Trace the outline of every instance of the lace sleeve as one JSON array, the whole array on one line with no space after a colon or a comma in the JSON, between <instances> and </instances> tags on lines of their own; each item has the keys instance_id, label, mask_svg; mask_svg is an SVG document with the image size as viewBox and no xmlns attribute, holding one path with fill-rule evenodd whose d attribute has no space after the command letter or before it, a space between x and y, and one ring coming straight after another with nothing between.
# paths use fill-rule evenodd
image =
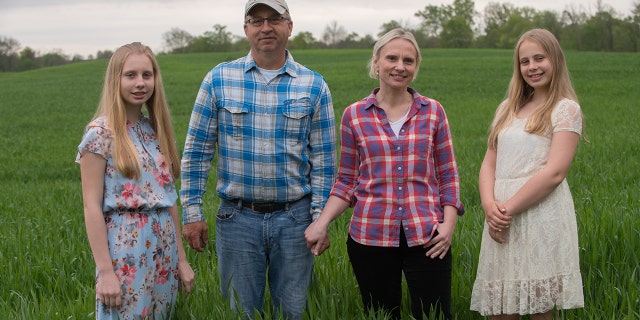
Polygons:
<instances>
[{"instance_id":1,"label":"lace sleeve","mask_svg":"<svg viewBox=\"0 0 640 320\"><path fill-rule=\"evenodd\" d=\"M565 131L569 131L579 133L577 134L582 134L582 114L579 103L569 99L564 99L558 103L552 114L552 118L553 132Z\"/></svg>"}]
</instances>

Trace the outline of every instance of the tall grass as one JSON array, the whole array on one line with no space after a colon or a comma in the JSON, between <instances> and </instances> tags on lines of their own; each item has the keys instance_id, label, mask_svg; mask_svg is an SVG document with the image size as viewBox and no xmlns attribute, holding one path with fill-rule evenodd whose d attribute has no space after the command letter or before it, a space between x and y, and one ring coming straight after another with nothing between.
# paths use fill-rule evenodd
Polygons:
<instances>
[{"instance_id":1,"label":"tall grass","mask_svg":"<svg viewBox=\"0 0 640 320\"><path fill-rule=\"evenodd\" d=\"M94 265L85 234L78 167L73 161L84 126L92 117L99 97L106 61L102 60L18 73L0 73L0 237L0 313L3 319L89 319L94 317ZM560 312L562 319L640 319L640 260L640 170L639 115L640 56L636 53L567 52L567 59L587 122L586 129L588 141L581 143L568 178L573 193L578 219L582 277L584 282L585 308ZM438 100L445 106L451 125L462 182L462 197L468 211L459 221L454 239L453 312L457 319L481 319L478 315L468 310L471 288L475 277L483 217L477 190L477 174L485 150L487 129L497 105L503 97L511 74L511 52L500 50L438 50L423 50L424 61L414 87L423 94ZM313 285L309 295L307 319L384 319L384 315L365 316L345 248L349 211L331 225L332 247L316 260ZM214 179L210 179L205 205L212 240L204 253L197 253L189 249L188 256L196 272L196 289L190 296L178 298L176 319L238 319L220 295L215 254L214 212L218 202L215 196ZM369 50L293 51L295 59L324 74L333 95L338 121L346 105L369 94L377 82L367 77L366 63L371 55ZM202 76L217 63L240 56L245 53L162 55L159 60L172 113L178 148L182 149L192 105ZM281 318L270 308L268 298L263 318ZM403 316L409 317L408 299L404 299Z\"/></svg>"}]
</instances>

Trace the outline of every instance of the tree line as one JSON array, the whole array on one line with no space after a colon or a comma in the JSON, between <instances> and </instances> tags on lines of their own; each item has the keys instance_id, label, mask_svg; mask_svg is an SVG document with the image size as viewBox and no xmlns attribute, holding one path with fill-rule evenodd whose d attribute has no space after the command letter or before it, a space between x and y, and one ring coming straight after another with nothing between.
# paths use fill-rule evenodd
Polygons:
<instances>
[{"instance_id":1,"label":"tree line","mask_svg":"<svg viewBox=\"0 0 640 320\"><path fill-rule=\"evenodd\" d=\"M380 25L378 36L394 28L401 27L413 32L421 48L487 48L510 49L524 31L536 27L548 29L556 35L565 50L598 51L619 51L640 52L640 0L634 0L631 12L623 14L601 0L596 0L592 14L584 6L573 4L561 12L546 10L537 10L531 7L517 7L511 3L490 2L481 13L475 10L474 0L454 0L452 4L428 5L414 14L419 20L417 27L395 19ZM224 25L216 24L213 29L196 36L176 27L162 34L164 53L228 52L249 50L249 44L244 36L233 35ZM85 60L81 55L70 57L59 51L41 55L28 47L22 49L18 41L8 37L0 37L0 71L21 71ZM314 49L348 49L371 48L376 39L371 35L361 35L348 31L336 21L331 21L325 28L320 38L315 38L311 32L301 31L290 39L289 48L293 50ZM90 55L87 60L109 58L113 51L98 51L95 57Z\"/></svg>"}]
</instances>

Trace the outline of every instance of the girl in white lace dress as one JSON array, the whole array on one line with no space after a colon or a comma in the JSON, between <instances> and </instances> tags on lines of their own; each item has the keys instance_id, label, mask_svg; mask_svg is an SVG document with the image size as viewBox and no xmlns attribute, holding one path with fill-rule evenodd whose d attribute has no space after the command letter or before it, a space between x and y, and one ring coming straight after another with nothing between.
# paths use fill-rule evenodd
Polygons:
<instances>
[{"instance_id":1,"label":"girl in white lace dress","mask_svg":"<svg viewBox=\"0 0 640 320\"><path fill-rule=\"evenodd\" d=\"M576 217L572 198L566 178L582 133L583 119L580 107L570 79L563 53L555 37L548 30L534 29L523 34L516 46L514 54L514 72L510 83L506 100L499 105L491 128L487 151L480 170L479 188L485 219L478 268L471 299L471 309L493 319L518 319L520 315L530 314L532 319L553 319L553 309L569 309L583 307L583 291L579 263L579 254Z\"/></svg>"}]
</instances>

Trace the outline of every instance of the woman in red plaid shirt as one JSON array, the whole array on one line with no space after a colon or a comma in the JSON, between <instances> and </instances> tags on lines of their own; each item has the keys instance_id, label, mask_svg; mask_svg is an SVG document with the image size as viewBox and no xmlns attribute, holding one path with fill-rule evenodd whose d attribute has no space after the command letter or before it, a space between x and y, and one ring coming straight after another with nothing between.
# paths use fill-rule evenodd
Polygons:
<instances>
[{"instance_id":1,"label":"woman in red plaid shirt","mask_svg":"<svg viewBox=\"0 0 640 320\"><path fill-rule=\"evenodd\" d=\"M432 310L450 320L451 271L452 261L450 248L458 214L463 215L464 207L460 200L459 178L448 121L444 110L439 102L421 95L408 86L416 77L421 61L419 47L413 35L401 29L394 29L380 38L374 46L370 67L370 76L379 80L379 86L367 97L346 107L341 124L341 141L340 168L329 199L319 218L305 232L308 246L314 255L319 255L329 247L328 225L349 207L353 207L347 243L348 254L360 289L365 310L383 310L396 319L401 318L402 274L406 277L411 299L413 318L420 319Z\"/></svg>"}]
</instances>

